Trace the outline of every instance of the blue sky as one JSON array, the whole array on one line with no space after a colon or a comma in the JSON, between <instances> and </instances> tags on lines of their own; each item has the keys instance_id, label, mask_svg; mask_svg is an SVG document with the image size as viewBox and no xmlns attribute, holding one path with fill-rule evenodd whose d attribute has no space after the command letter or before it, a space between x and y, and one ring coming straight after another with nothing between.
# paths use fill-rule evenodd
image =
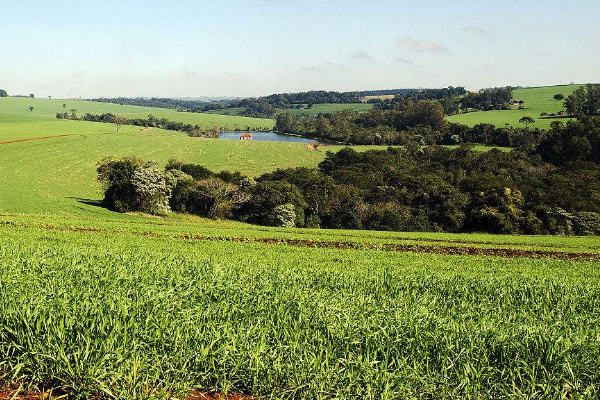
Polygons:
<instances>
[{"instance_id":1,"label":"blue sky","mask_svg":"<svg viewBox=\"0 0 600 400\"><path fill-rule=\"evenodd\" d=\"M205 0L180 0L28 1L0 0L2 19L0 26L0 87L14 94L34 93L39 96L69 97L124 96L245 96L316 89L335 90L352 90L421 87L465 86L469 89L505 85L545 85L562 83L600 81L600 3L596 0L553 1L389 0Z\"/></svg>"}]
</instances>

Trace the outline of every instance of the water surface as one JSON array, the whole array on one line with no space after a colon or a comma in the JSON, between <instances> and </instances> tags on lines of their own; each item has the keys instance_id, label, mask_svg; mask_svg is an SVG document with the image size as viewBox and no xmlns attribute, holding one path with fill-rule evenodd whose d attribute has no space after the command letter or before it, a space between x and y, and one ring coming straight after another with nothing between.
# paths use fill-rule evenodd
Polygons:
<instances>
[{"instance_id":1,"label":"water surface","mask_svg":"<svg viewBox=\"0 0 600 400\"><path fill-rule=\"evenodd\" d=\"M316 142L316 139L311 139L300 137L281 134L274 132L251 132L253 137L253 141L264 141L287 142L302 142L300 143ZM220 138L220 139L231 140L240 140L240 136L246 132L222 132Z\"/></svg>"}]
</instances>

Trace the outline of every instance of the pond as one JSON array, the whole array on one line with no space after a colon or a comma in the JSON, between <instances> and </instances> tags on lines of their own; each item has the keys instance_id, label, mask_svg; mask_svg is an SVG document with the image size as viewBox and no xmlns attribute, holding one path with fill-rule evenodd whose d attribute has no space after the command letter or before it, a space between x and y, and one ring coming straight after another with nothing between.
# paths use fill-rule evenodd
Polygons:
<instances>
[{"instance_id":1,"label":"pond","mask_svg":"<svg viewBox=\"0 0 600 400\"><path fill-rule=\"evenodd\" d=\"M298 142L302 143L317 142L315 139L311 139L300 137L281 134L272 131L270 132L251 132L253 142L254 141L264 141L287 142ZM246 132L224 132L220 134L220 139L231 140L240 140L240 136Z\"/></svg>"}]
</instances>

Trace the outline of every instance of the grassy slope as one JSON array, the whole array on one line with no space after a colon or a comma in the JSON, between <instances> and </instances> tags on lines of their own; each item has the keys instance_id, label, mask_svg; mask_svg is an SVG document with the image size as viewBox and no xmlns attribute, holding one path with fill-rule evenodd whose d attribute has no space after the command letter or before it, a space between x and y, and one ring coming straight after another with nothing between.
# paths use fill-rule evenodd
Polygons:
<instances>
[{"instance_id":1,"label":"grassy slope","mask_svg":"<svg viewBox=\"0 0 600 400\"><path fill-rule=\"evenodd\" d=\"M15 212L108 212L94 208L76 199L98 200L101 195L100 187L95 180L95 165L103 157L133 155L165 163L170 158L179 158L186 162L201 163L216 171L225 169L241 171L253 177L278 167L315 166L324 158L324 152L309 151L300 143L241 142L210 139L190 138L184 133L124 126L118 134L111 124L92 123L79 121L57 120L54 113L75 108L78 113L103 113L110 112L132 117L145 117L151 112L154 116L209 126L215 124L233 129L236 125L269 126L273 121L259 119L202 114L180 113L174 111L82 101L12 98L1 98L0 103L0 142L60 135L70 135L66 137L0 145L0 165L2 169L0 176L0 210ZM32 112L28 111L29 104L36 109ZM63 103L67 104L66 110L61 107ZM334 151L340 147L329 147Z\"/></svg>"},{"instance_id":2,"label":"grassy slope","mask_svg":"<svg viewBox=\"0 0 600 400\"><path fill-rule=\"evenodd\" d=\"M315 104L312 108L308 109L277 109L277 113L284 112L289 112L293 115L301 115L314 116L320 113L332 113L345 110L349 110L361 112L370 110L372 108L372 104L360 103L355 103L351 104Z\"/></svg>"},{"instance_id":3,"label":"grassy slope","mask_svg":"<svg viewBox=\"0 0 600 400\"><path fill-rule=\"evenodd\" d=\"M199 113L186 113L173 110L133 106L126 106L114 104L75 100L14 98L0 98L0 122L28 122L44 120L54 120L57 112L67 112L71 109L76 109L79 115L87 113L98 114L110 112L130 118L147 118L150 113L159 118L165 118L176 121L207 127L217 126L232 129L239 127L243 128L247 126L254 128L271 128L274 124L273 120ZM33 112L28 111L29 106L35 107ZM63 108L62 104L66 104L66 108Z\"/></svg>"},{"instance_id":4,"label":"grassy slope","mask_svg":"<svg viewBox=\"0 0 600 400\"><path fill-rule=\"evenodd\" d=\"M372 104L361 103L341 104L335 103L337 104L315 104L311 109L298 109L294 108L286 109L280 108L276 110L276 113L281 113L288 112L294 116L301 115L314 116L320 113L333 113L338 111L349 110L357 111L361 112L370 110L372 108ZM233 115L237 115L245 110L244 108L232 108L230 109L216 110L208 113L214 114Z\"/></svg>"},{"instance_id":5,"label":"grassy slope","mask_svg":"<svg viewBox=\"0 0 600 400\"><path fill-rule=\"evenodd\" d=\"M520 89L514 91L513 98L517 100L521 100L525 101L526 110L520 110L516 109L512 110L476 112L465 114L456 115L448 117L449 122L461 123L471 126L481 123L486 123L493 124L499 127L503 127L507 124L517 127L523 125L518 122L521 117L529 116L535 119L535 123L533 127L548 129L552 120L567 121L564 119L543 119L539 116L542 112L555 113L564 109L563 105L563 101L556 101L552 98L555 94L560 93L566 97L574 92L580 85L565 85L563 86L556 86Z\"/></svg>"},{"instance_id":6,"label":"grassy slope","mask_svg":"<svg viewBox=\"0 0 600 400\"><path fill-rule=\"evenodd\" d=\"M170 158L177 158L187 162L203 164L215 171L224 170L238 170L249 175L254 176L279 168L302 166L315 167L324 157L324 151L308 151L303 143L246 142L212 139L191 138L182 133L157 130L143 130L137 127L125 126L120 133L113 132L113 127L105 124L70 121L57 121L50 125L32 123L33 132L20 125L18 137L44 136L52 134L77 134L69 137L0 145L0 163L2 170L0 177L0 210L15 212L75 211L80 207L88 207L71 198L99 199L101 194L99 185L95 181L95 168L98 161L104 157L132 155L165 163ZM0 134L0 138L13 135ZM339 147L329 147L333 151Z\"/></svg>"}]
</instances>

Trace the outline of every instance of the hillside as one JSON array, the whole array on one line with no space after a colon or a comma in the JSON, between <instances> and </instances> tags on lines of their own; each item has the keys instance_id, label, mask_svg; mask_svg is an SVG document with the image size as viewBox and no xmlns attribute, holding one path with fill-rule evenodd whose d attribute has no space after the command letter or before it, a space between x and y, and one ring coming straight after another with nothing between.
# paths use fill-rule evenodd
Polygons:
<instances>
[{"instance_id":1,"label":"hillside","mask_svg":"<svg viewBox=\"0 0 600 400\"><path fill-rule=\"evenodd\" d=\"M519 119L526 116L532 117L536 122L531 126L542 129L548 129L551 122L556 120L564 122L568 119L562 118L541 118L541 112L554 113L564 110L563 101L557 101L552 98L556 94L562 94L566 97L573 93L580 85L565 85L563 86L553 86L519 89L513 91L513 100L523 100L525 109L520 111L517 106L510 110L490 111L473 112L464 114L449 116L447 121L473 126L480 123L487 123L492 124L498 127L503 127L507 124L515 127L524 126L519 123Z\"/></svg>"},{"instance_id":2,"label":"hillside","mask_svg":"<svg viewBox=\"0 0 600 400\"><path fill-rule=\"evenodd\" d=\"M150 113L158 118L163 118L208 128L216 126L232 130L236 128L272 128L274 122L269 119L262 119L234 116L228 116L212 114L179 112L167 109L120 105L115 104L76 100L46 99L37 99L9 97L0 99L0 123L9 122L29 122L54 120L57 112L70 112L71 109L75 109L79 115L90 113L94 114L109 113L118 114L128 118L147 118ZM34 107L34 111L29 111L30 106Z\"/></svg>"}]
</instances>

